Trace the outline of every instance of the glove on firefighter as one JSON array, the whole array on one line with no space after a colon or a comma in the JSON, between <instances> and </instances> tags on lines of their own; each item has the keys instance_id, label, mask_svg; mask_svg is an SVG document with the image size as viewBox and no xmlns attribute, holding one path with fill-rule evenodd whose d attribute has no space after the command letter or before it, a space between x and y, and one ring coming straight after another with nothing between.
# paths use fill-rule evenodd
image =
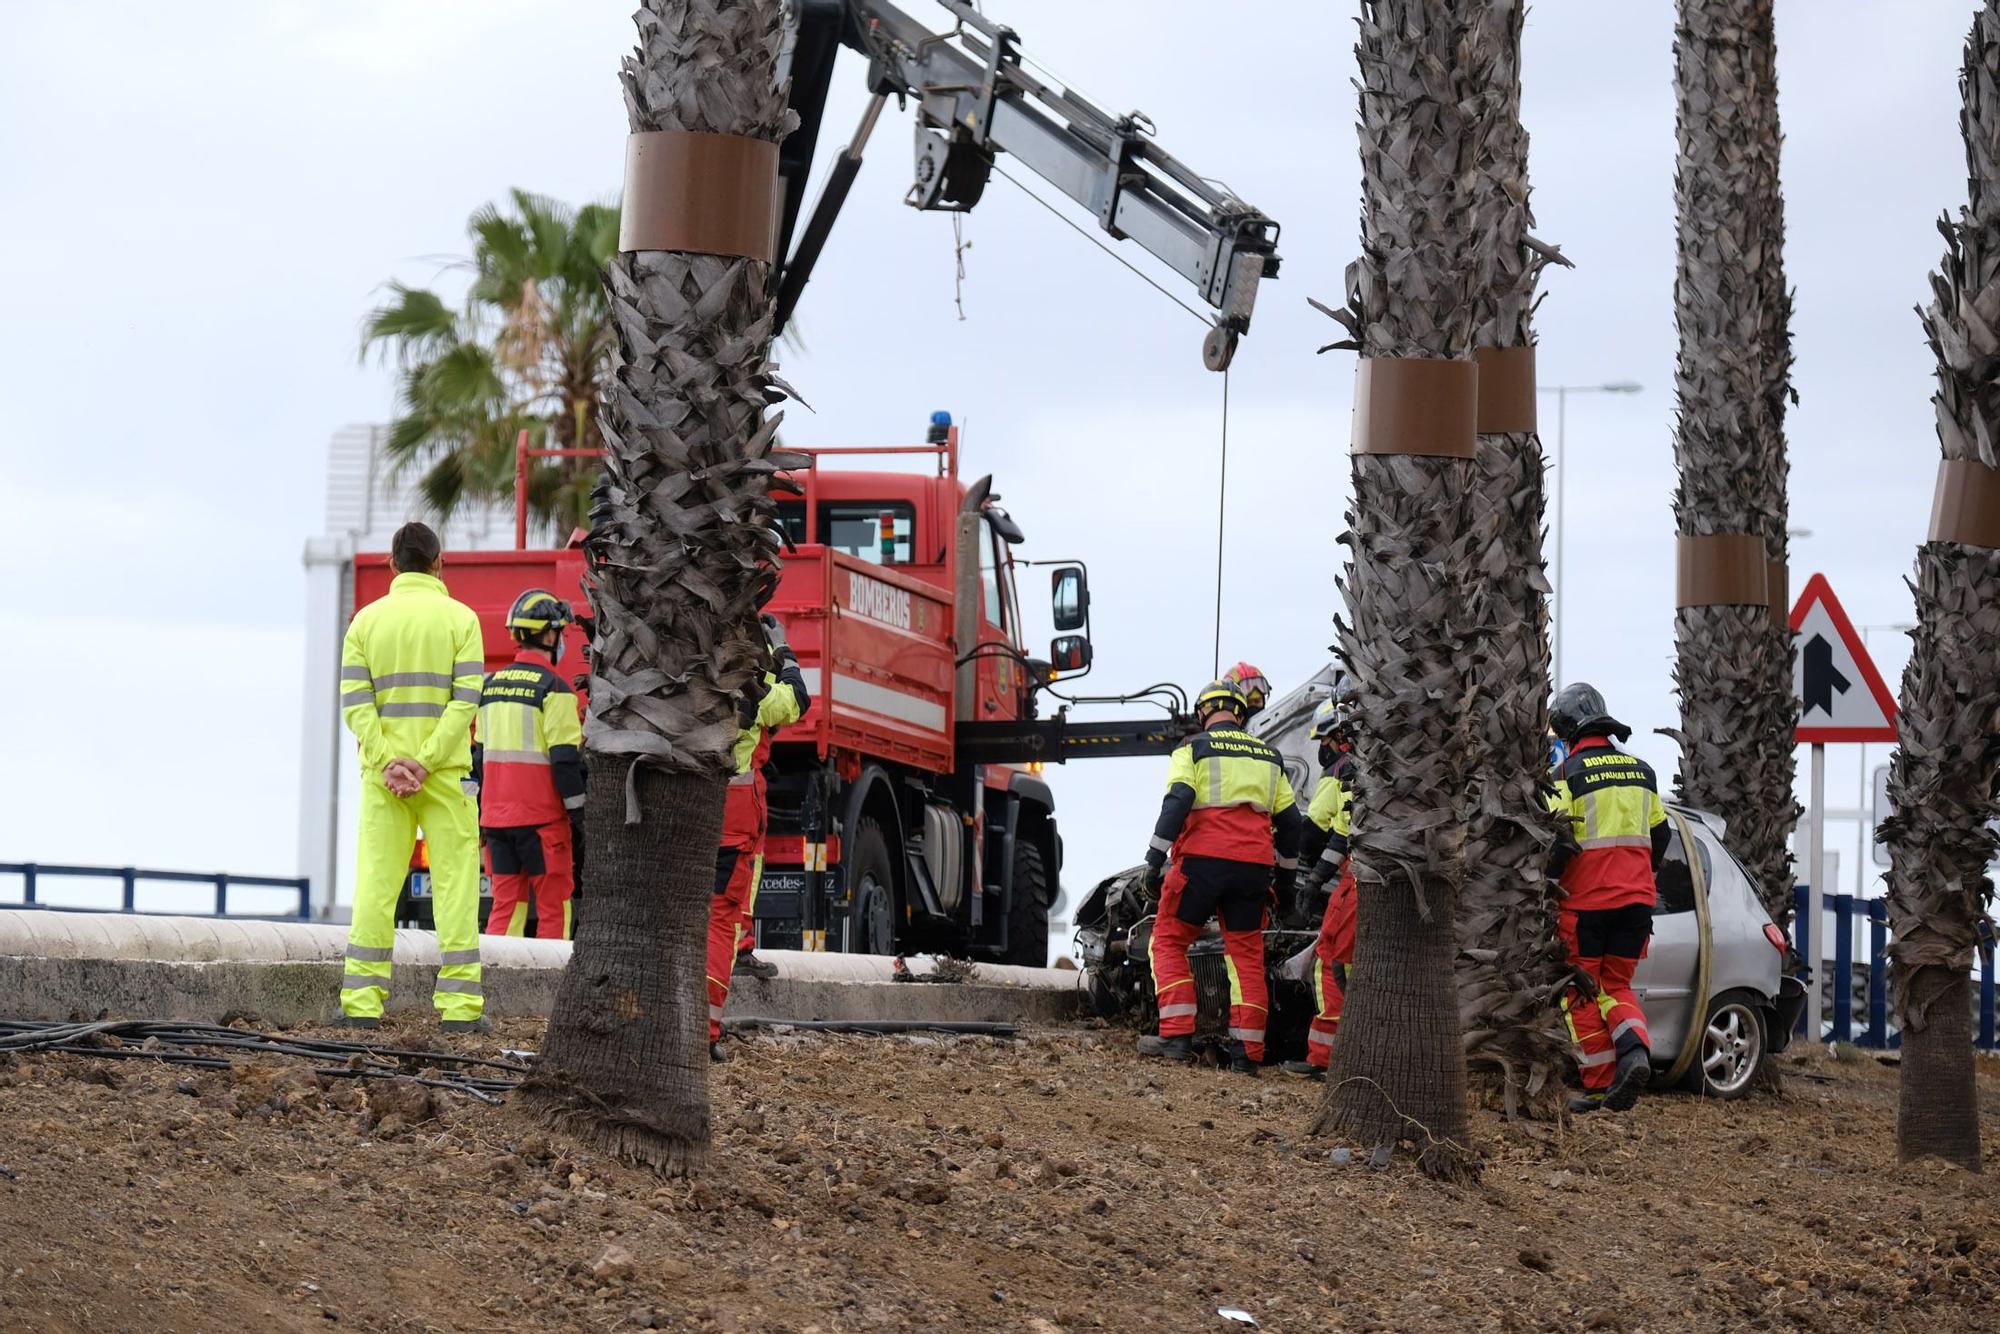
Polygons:
<instances>
[{"instance_id":1,"label":"glove on firefighter","mask_svg":"<svg viewBox=\"0 0 2000 1334\"><path fill-rule=\"evenodd\" d=\"M775 615L765 612L760 618L766 639L774 655L781 658L791 652L783 625Z\"/></svg>"},{"instance_id":2,"label":"glove on firefighter","mask_svg":"<svg viewBox=\"0 0 2000 1334\"><path fill-rule=\"evenodd\" d=\"M1145 868L1140 884L1142 896L1149 905L1157 903L1161 894L1165 876L1165 866L1148 863Z\"/></svg>"}]
</instances>

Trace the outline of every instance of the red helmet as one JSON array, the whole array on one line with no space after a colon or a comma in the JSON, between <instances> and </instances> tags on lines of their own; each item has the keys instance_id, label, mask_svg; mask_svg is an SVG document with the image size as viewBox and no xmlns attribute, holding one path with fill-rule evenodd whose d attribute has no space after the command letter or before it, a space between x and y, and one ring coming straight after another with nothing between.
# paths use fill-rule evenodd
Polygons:
<instances>
[{"instance_id":1,"label":"red helmet","mask_svg":"<svg viewBox=\"0 0 2000 1334\"><path fill-rule=\"evenodd\" d=\"M1271 689L1269 680L1260 669L1247 662L1239 662L1223 674L1223 678L1236 686L1247 702L1251 716L1261 712L1267 704Z\"/></svg>"}]
</instances>

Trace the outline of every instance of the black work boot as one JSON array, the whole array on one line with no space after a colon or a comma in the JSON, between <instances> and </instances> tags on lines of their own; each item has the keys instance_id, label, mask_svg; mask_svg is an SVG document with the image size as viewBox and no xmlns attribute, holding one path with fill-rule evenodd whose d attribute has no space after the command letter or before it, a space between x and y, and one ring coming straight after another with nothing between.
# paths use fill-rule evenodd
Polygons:
<instances>
[{"instance_id":1,"label":"black work boot","mask_svg":"<svg viewBox=\"0 0 2000 1334\"><path fill-rule=\"evenodd\" d=\"M1643 1048L1633 1048L1620 1057L1613 1083L1603 1096L1604 1109L1614 1112L1625 1112L1633 1107L1650 1082L1651 1068L1649 1052Z\"/></svg>"},{"instance_id":2,"label":"black work boot","mask_svg":"<svg viewBox=\"0 0 2000 1334\"><path fill-rule=\"evenodd\" d=\"M1137 1051L1142 1056L1162 1059L1178 1063L1189 1063L1193 1057L1191 1037L1185 1035L1162 1037L1155 1035L1142 1035L1137 1042Z\"/></svg>"},{"instance_id":3,"label":"black work boot","mask_svg":"<svg viewBox=\"0 0 2000 1334\"><path fill-rule=\"evenodd\" d=\"M1259 1072L1257 1064L1239 1050L1230 1054L1227 1069L1234 1074L1248 1076L1253 1078L1258 1077Z\"/></svg>"},{"instance_id":4,"label":"black work boot","mask_svg":"<svg viewBox=\"0 0 2000 1334\"><path fill-rule=\"evenodd\" d=\"M1603 1105L1603 1094L1596 1092L1588 1092L1573 1095L1568 1099L1567 1108L1570 1113L1578 1115L1593 1113L1601 1109Z\"/></svg>"},{"instance_id":5,"label":"black work boot","mask_svg":"<svg viewBox=\"0 0 2000 1334\"><path fill-rule=\"evenodd\" d=\"M1286 1060L1279 1069L1286 1075L1316 1080L1324 1080L1326 1072L1325 1068L1304 1060Z\"/></svg>"},{"instance_id":6,"label":"black work boot","mask_svg":"<svg viewBox=\"0 0 2000 1334\"><path fill-rule=\"evenodd\" d=\"M447 1033L470 1034L483 1034L491 1031L491 1020L483 1015L467 1020L440 1020L440 1030Z\"/></svg>"},{"instance_id":7,"label":"black work boot","mask_svg":"<svg viewBox=\"0 0 2000 1334\"><path fill-rule=\"evenodd\" d=\"M746 950L737 954L732 969L732 974L736 976L748 976L767 980L777 977L779 972L777 965L760 959L752 951Z\"/></svg>"},{"instance_id":8,"label":"black work boot","mask_svg":"<svg viewBox=\"0 0 2000 1334\"><path fill-rule=\"evenodd\" d=\"M381 1022L380 1017L368 1016L356 1016L342 1014L336 1021L336 1026L340 1028L371 1031L379 1029Z\"/></svg>"},{"instance_id":9,"label":"black work boot","mask_svg":"<svg viewBox=\"0 0 2000 1334\"><path fill-rule=\"evenodd\" d=\"M719 1042L710 1042L709 1047L709 1053L712 1064L729 1063L730 1057Z\"/></svg>"}]
</instances>

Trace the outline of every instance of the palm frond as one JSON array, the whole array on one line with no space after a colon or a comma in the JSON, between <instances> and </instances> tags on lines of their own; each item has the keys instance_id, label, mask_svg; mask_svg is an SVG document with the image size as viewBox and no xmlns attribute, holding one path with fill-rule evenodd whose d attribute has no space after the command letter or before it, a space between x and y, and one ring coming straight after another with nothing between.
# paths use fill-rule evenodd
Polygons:
<instances>
[{"instance_id":1,"label":"palm frond","mask_svg":"<svg viewBox=\"0 0 2000 1334\"><path fill-rule=\"evenodd\" d=\"M392 281L387 285L395 300L372 311L364 318L360 353L363 358L380 343L393 345L383 351L403 364L435 356L460 340L458 315L434 292Z\"/></svg>"}]
</instances>

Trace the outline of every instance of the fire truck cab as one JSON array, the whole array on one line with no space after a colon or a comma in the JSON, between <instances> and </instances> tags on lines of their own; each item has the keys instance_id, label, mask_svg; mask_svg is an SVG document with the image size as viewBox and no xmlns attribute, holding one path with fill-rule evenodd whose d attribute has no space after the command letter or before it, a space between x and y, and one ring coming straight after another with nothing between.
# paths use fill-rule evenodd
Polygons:
<instances>
[{"instance_id":1,"label":"fire truck cab","mask_svg":"<svg viewBox=\"0 0 2000 1334\"><path fill-rule=\"evenodd\" d=\"M776 735L768 774L771 820L755 913L759 942L778 947L879 953L947 949L1040 966L1047 960L1047 920L1063 855L1051 791L1036 764L980 763L979 747L960 744L960 724L1004 724L1034 717L1033 690L1050 681L1051 663L1028 656L1014 550L1024 537L983 478L967 483L958 477L956 429L938 412L925 446L806 450L814 465L793 477L804 495L780 502L780 518L788 543L780 584L768 609L782 620L814 701L802 721ZM830 457L856 454L928 455L934 467L912 472L844 471L821 466ZM1086 597L1080 565L1059 568L1051 585L1072 609ZM1051 649L1073 669L1088 663L1088 639L1067 635Z\"/></svg>"}]
</instances>

